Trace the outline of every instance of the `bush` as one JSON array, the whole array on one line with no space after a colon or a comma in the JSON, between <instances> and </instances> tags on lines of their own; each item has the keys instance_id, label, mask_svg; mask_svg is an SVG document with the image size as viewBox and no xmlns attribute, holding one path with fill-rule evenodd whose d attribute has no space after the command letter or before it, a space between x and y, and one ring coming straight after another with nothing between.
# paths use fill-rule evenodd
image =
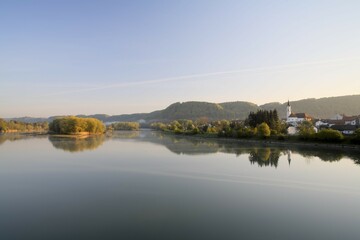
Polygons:
<instances>
[{"instance_id":1,"label":"bush","mask_svg":"<svg viewBox=\"0 0 360 240\"><path fill-rule=\"evenodd\" d=\"M250 138L256 135L257 131L257 129L255 128L245 127L245 128L238 130L237 135L238 138Z\"/></svg>"},{"instance_id":2,"label":"bush","mask_svg":"<svg viewBox=\"0 0 360 240\"><path fill-rule=\"evenodd\" d=\"M283 134L279 134L277 137L278 140L283 141L285 140L285 135Z\"/></svg>"},{"instance_id":3,"label":"bush","mask_svg":"<svg viewBox=\"0 0 360 240\"><path fill-rule=\"evenodd\" d=\"M341 132L337 131L338 130L328 129L323 129L316 134L316 138L321 141L328 142L341 142L344 138L344 137Z\"/></svg>"},{"instance_id":4,"label":"bush","mask_svg":"<svg viewBox=\"0 0 360 240\"><path fill-rule=\"evenodd\" d=\"M159 122L154 122L156 123L153 123L149 126L152 128L158 130L165 130L167 127L167 125L163 123Z\"/></svg>"},{"instance_id":5,"label":"bush","mask_svg":"<svg viewBox=\"0 0 360 240\"><path fill-rule=\"evenodd\" d=\"M115 130L139 130L140 128L140 124L137 122L117 122L119 123L115 123L111 124L111 127Z\"/></svg>"},{"instance_id":6,"label":"bush","mask_svg":"<svg viewBox=\"0 0 360 240\"><path fill-rule=\"evenodd\" d=\"M354 133L356 138L359 138L360 140L360 128L356 129L355 133Z\"/></svg>"},{"instance_id":7,"label":"bush","mask_svg":"<svg viewBox=\"0 0 360 240\"><path fill-rule=\"evenodd\" d=\"M258 129L258 136L262 138L268 138L270 136L271 132L269 127L267 123L264 122L260 124L257 129Z\"/></svg>"},{"instance_id":8,"label":"bush","mask_svg":"<svg viewBox=\"0 0 360 240\"><path fill-rule=\"evenodd\" d=\"M192 131L193 132L191 133L195 135L200 133L200 132L199 128L195 127Z\"/></svg>"},{"instance_id":9,"label":"bush","mask_svg":"<svg viewBox=\"0 0 360 240\"><path fill-rule=\"evenodd\" d=\"M279 133L275 130L271 129L271 136L277 136L278 134Z\"/></svg>"},{"instance_id":10,"label":"bush","mask_svg":"<svg viewBox=\"0 0 360 240\"><path fill-rule=\"evenodd\" d=\"M359 128L355 131L354 136L351 140L351 142L356 144L360 144L360 128Z\"/></svg>"},{"instance_id":11,"label":"bush","mask_svg":"<svg viewBox=\"0 0 360 240\"><path fill-rule=\"evenodd\" d=\"M182 134L183 132L181 129L177 128L175 128L174 131L175 134Z\"/></svg>"}]
</instances>

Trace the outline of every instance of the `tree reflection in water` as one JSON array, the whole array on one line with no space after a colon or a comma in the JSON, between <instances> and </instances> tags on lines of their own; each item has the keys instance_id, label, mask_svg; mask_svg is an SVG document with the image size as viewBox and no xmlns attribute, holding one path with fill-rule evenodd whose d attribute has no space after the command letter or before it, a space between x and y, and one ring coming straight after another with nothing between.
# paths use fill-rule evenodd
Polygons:
<instances>
[{"instance_id":1,"label":"tree reflection in water","mask_svg":"<svg viewBox=\"0 0 360 240\"><path fill-rule=\"evenodd\" d=\"M348 155L347 153L340 150L329 149L325 150L321 150L305 148L297 148L292 151L301 155L305 158L308 158L317 157L324 161L331 162L333 162L340 161L340 160ZM357 155L355 154L351 154L352 158Z\"/></svg>"},{"instance_id":2,"label":"tree reflection in water","mask_svg":"<svg viewBox=\"0 0 360 240\"><path fill-rule=\"evenodd\" d=\"M118 139L135 139L140 137L140 131L114 131L110 133L109 132L108 137L109 137L115 140Z\"/></svg>"},{"instance_id":3,"label":"tree reflection in water","mask_svg":"<svg viewBox=\"0 0 360 240\"><path fill-rule=\"evenodd\" d=\"M89 136L85 138L67 137L63 137L49 136L49 140L56 149L61 149L65 151L72 152L78 152L88 150L93 150L97 148L103 144L105 140L105 136L103 135L96 135L94 136Z\"/></svg>"},{"instance_id":4,"label":"tree reflection in water","mask_svg":"<svg viewBox=\"0 0 360 240\"><path fill-rule=\"evenodd\" d=\"M4 144L7 141L14 142L12 141L24 140L28 140L36 138L36 139L47 138L47 135L43 134L35 134L29 133L25 134L19 133L0 133L0 145Z\"/></svg>"},{"instance_id":5,"label":"tree reflection in water","mask_svg":"<svg viewBox=\"0 0 360 240\"><path fill-rule=\"evenodd\" d=\"M266 166L272 166L276 167L278 166L278 162L281 155L281 153L280 149L274 149L266 147L262 148L255 148L249 152L249 161L253 164L257 163L259 167Z\"/></svg>"},{"instance_id":6,"label":"tree reflection in water","mask_svg":"<svg viewBox=\"0 0 360 240\"><path fill-rule=\"evenodd\" d=\"M291 165L291 154L298 154L307 159L316 157L323 161L330 162L336 162L346 158L353 160L355 164L360 165L360 155L359 151L346 149L318 148L312 146L282 145L277 146L273 145L265 145L259 142L250 142L214 139L209 139L166 134L160 132L147 130L149 131L116 131L108 135L103 135L89 136L85 138L67 137L59 137L55 136L24 134L12 133L0 134L0 145L8 141L12 142L14 141L47 138L55 148L70 152L77 152L96 149L103 144L106 139L122 141L130 140L142 142L148 142L154 144L165 146L168 150L175 154L194 155L214 154L219 153L235 154L236 156L247 155L251 164L256 164L260 167L278 167L282 155Z\"/></svg>"},{"instance_id":7,"label":"tree reflection in water","mask_svg":"<svg viewBox=\"0 0 360 240\"><path fill-rule=\"evenodd\" d=\"M267 146L260 142L254 142L236 141L216 139L209 139L183 136L179 135L166 134L159 132L147 131L137 140L164 145L167 149L176 154L193 155L199 155L221 153L235 154L236 156L247 155L251 164L256 164L261 167L278 167L280 156L284 156L289 165L291 165L291 154L298 154L306 158L316 157L323 161L330 162L335 162L345 158L351 158L356 164L360 164L360 155L359 151L344 149L316 148L313 146L302 147L295 145L284 145L274 146L276 145Z\"/></svg>"}]
</instances>

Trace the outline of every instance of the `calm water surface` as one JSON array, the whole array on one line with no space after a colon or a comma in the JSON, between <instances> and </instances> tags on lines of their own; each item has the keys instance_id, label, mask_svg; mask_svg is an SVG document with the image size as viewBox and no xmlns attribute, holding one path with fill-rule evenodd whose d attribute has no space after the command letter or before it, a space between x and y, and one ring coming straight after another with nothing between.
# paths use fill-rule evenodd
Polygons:
<instances>
[{"instance_id":1,"label":"calm water surface","mask_svg":"<svg viewBox=\"0 0 360 240\"><path fill-rule=\"evenodd\" d=\"M85 139L73 139L49 137L27 137L16 135L0 135L0 239L360 239L360 154L355 152L321 151L306 149L272 147L170 136L150 131L135 132L117 132L111 137L96 137Z\"/></svg>"}]
</instances>

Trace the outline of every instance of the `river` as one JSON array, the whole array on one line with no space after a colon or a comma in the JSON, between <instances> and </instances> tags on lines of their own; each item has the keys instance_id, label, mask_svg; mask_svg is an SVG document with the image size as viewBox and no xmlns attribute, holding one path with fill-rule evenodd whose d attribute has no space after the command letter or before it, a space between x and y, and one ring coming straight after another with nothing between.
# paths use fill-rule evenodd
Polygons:
<instances>
[{"instance_id":1,"label":"river","mask_svg":"<svg viewBox=\"0 0 360 240\"><path fill-rule=\"evenodd\" d=\"M111 136L97 136L84 139L62 138L47 136L24 136L16 134L0 135L0 239L285 239L360 239L360 152L292 147L278 147L210 139L200 139L169 135L151 131L116 132Z\"/></svg>"}]
</instances>

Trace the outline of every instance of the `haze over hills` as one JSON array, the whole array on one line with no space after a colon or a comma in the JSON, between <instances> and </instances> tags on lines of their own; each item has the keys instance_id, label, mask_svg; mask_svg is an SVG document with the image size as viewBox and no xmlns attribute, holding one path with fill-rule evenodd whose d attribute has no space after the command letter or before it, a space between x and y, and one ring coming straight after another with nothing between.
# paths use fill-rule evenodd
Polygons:
<instances>
[{"instance_id":1,"label":"haze over hills","mask_svg":"<svg viewBox=\"0 0 360 240\"><path fill-rule=\"evenodd\" d=\"M129 121L136 121L145 120L146 122L163 121L169 121L177 119L190 119L195 120L204 117L210 120L231 119L245 119L251 111L256 111L261 109L270 110L276 109L278 111L280 118L285 118L285 111L287 102L283 103L274 102L261 105L257 105L253 103L241 101L220 103L199 102L192 101L188 102L180 103L179 102L172 104L165 109L147 113L126 114L118 115L94 114L96 115L77 115L80 117L91 117L96 118L104 122ZM296 113L305 112L316 118L329 118L338 113L348 115L360 115L360 95L351 95L347 96L332 97L316 99L314 98L295 101L289 101L292 107L292 111ZM12 118L14 120L27 122L51 121L55 118L60 116L54 116L47 118L33 118L29 117L19 118ZM10 118L5 120L12 120Z\"/></svg>"}]
</instances>

